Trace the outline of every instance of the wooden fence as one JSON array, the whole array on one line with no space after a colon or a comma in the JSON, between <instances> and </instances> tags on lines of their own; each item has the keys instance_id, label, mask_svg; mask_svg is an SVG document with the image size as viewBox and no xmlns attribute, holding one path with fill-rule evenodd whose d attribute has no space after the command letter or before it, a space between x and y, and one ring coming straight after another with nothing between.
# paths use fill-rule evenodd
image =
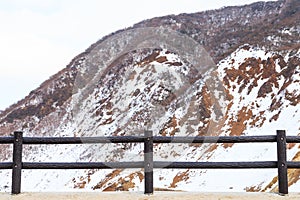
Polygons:
<instances>
[{"instance_id":1,"label":"wooden fence","mask_svg":"<svg viewBox=\"0 0 300 200\"><path fill-rule=\"evenodd\" d=\"M13 144L13 162L0 162L0 169L12 169L12 183L11 194L19 194L21 191L21 173L23 169L107 169L144 168L145 186L144 194L151 194L154 192L153 185L153 168L182 169L235 169L258 168L278 168L278 178L279 194L288 194L288 185L287 168L300 168L300 162L295 162L287 161L286 148L286 143L300 143L300 136L286 136L285 130L277 130L277 135L255 136L232 136L210 137L203 136L191 137L169 137L153 136L152 131L145 131L144 136L122 136L100 137L23 137L23 132L14 132L14 137L0 137L0 144ZM153 143L269 143L271 142L277 142L277 161L236 162L171 162L153 161ZM144 143L144 161L140 162L59 162L22 162L22 148L23 144L27 145L42 144L84 144L87 143Z\"/></svg>"}]
</instances>

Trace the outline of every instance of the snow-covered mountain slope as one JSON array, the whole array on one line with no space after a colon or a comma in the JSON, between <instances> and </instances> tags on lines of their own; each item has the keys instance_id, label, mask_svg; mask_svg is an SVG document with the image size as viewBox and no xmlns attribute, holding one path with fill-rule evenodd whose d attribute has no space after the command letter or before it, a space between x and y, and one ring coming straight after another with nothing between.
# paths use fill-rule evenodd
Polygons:
<instances>
[{"instance_id":1,"label":"snow-covered mountain slope","mask_svg":"<svg viewBox=\"0 0 300 200\"><path fill-rule=\"evenodd\" d=\"M238 49L229 57L221 61L218 67L219 76L223 79L228 98L225 118L219 122L221 126L220 135L264 135L275 134L276 129L285 129L289 135L298 135L300 131L299 122L300 117L299 110L299 71L300 67L299 48L295 53L287 52L284 56L274 52L268 52L260 48L255 48L245 45ZM276 190L276 182L273 178L277 176L277 169L253 170L167 170L155 170L155 187L160 188L191 191L264 191ZM190 146L168 144L155 146L155 160L198 161L255 161L276 160L276 144L259 144L211 145L200 145ZM106 177L97 184L97 188L104 190L120 190L129 189L138 190L143 189L142 173L138 171L130 171L114 170L114 176ZM180 135L183 128L185 134L190 133L188 128L184 128L187 123L181 122L185 119L184 114L178 115L170 115L170 120L163 129L169 131L161 131L161 135ZM291 144L288 152L289 160L297 160L298 145ZM89 183L89 179L93 180L93 173L78 180L81 184L85 183L85 187L92 188L95 186ZM202 136L201 127L203 121L191 118L196 127L191 133L198 129L198 134ZM290 180L291 188L297 189L297 181L295 177ZM142 152L141 146L136 151L132 146L129 152ZM294 170L289 176L293 176L299 170ZM202 97L205 98L205 91L202 87ZM195 112L187 115L196 116ZM205 135L210 134L205 131ZM269 89L266 85L270 85Z\"/></svg>"},{"instance_id":2,"label":"snow-covered mountain slope","mask_svg":"<svg viewBox=\"0 0 300 200\"><path fill-rule=\"evenodd\" d=\"M125 66L121 63L110 69L100 83L83 103L78 117L72 120L67 120L72 112L65 114L62 120L52 121L58 113L52 114L39 121L36 116L26 122L36 124L34 129L28 127L23 129L28 136L38 132L52 133L56 136L61 135L89 136L94 135L124 135L142 133L144 123L148 121L155 104L159 104L159 109L166 109L152 128L158 127L156 134L161 135L206 135L210 116L210 96L205 85L197 82L193 83L198 86L192 93L188 90L183 95L185 100L190 98L195 100L175 106L170 90L157 82L169 71L174 78L178 74L188 75L190 70L177 56L169 52L156 50L145 57L137 59L135 64L130 64ZM299 50L292 55L290 51L284 55L245 45L238 49L230 56L220 62L217 70L219 77L223 80L228 99L225 117L219 123L219 135L254 135L275 134L276 129L285 129L289 135L298 135L300 130L299 123L299 75L300 69ZM223 191L230 190L238 191L245 190L269 190L276 186L276 182L270 185L277 172L273 170L241 170L238 174L237 170L163 170L155 170L155 187L168 189L183 190ZM22 186L24 190L65 190L74 188L98 189L107 191L112 190L143 190L143 172L139 170L72 170L64 172L56 171L24 171L24 182L33 183ZM276 160L276 146L272 144L257 144L250 146L246 144L232 145L194 145L167 144L155 146L155 160L184 161L197 161ZM49 147L43 146L25 148L25 161L114 161L143 160L142 145L125 144L93 145L62 145ZM290 145L288 153L290 160L297 160L298 145ZM51 126L44 126L42 130L37 129L47 122L52 122ZM206 112L199 109L206 102ZM9 186L9 180L0 185ZM290 179L296 183L290 185L296 188L297 181ZM71 109L72 104L68 104L66 110ZM117 71L121 65L123 71ZM9 176L10 172L6 172L5 176ZM5 151L3 155L9 156ZM244 180L239 180L242 175ZM175 82L181 84L181 80ZM236 177L229 180L228 177Z\"/></svg>"},{"instance_id":3,"label":"snow-covered mountain slope","mask_svg":"<svg viewBox=\"0 0 300 200\"><path fill-rule=\"evenodd\" d=\"M278 129L285 129L288 135L300 135L300 129L300 86L300 69L299 28L297 22L299 14L297 9L298 1L258 3L249 6L228 8L196 14L156 18L136 25L136 27L149 26L166 26L194 38L200 44L208 42L207 48L212 59L204 52L205 56L200 59L202 66L197 66L194 62L173 49L163 48L139 48L119 54L117 50L130 41L134 41L134 31L121 31L106 37L93 45L85 52L76 57L66 68L52 77L22 100L0 114L0 135L8 135L17 130L23 130L26 136L64 136L141 135L144 129L152 129L155 135L169 136L226 135L266 135L275 134ZM276 191L277 179L277 169L233 170L178 170L156 169L154 173L154 185L157 189L170 190L203 191ZM26 191L37 191L96 190L105 191L126 190L143 191L143 169L131 170L24 170L22 189ZM154 159L158 161L255 161L276 160L276 144L170 144L154 145ZM49 161L65 162L86 161L143 161L143 144L115 144L97 145L83 144L81 145L33 145L24 147L24 161L44 162ZM0 175L0 191L10 191L11 170L1 170ZM299 170L289 170L290 191L300 190ZM299 145L291 143L288 147L288 160L299 160ZM0 161L11 161L11 146L0 145ZM215 15L215 24L203 35L201 30L207 26L202 21L208 17ZM249 21L245 24L236 14L243 11L249 14L242 17ZM112 59L108 56L103 56L103 51L109 51L109 55L119 55ZM294 4L295 12L288 14L287 8ZM240 24L251 28L246 35ZM227 32L229 28L235 31L235 37ZM123 35L121 40L113 40L119 34ZM112 48L103 49L103 43ZM269 27L269 31L260 32L264 28ZM210 35L210 39L204 40L206 34ZM213 65L212 60L217 60L217 66ZM290 39L294 44L286 44ZM219 38L224 30L223 39ZM225 15L227 20L221 23ZM249 33L258 32L255 36Z\"/></svg>"}]
</instances>

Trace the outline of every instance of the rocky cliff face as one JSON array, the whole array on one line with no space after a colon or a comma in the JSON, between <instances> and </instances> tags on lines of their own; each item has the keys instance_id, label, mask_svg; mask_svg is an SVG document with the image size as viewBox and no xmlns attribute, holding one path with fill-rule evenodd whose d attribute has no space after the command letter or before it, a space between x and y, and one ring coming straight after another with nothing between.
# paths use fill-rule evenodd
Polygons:
<instances>
[{"instance_id":1,"label":"rocky cliff face","mask_svg":"<svg viewBox=\"0 0 300 200\"><path fill-rule=\"evenodd\" d=\"M299 121L300 117L300 51L299 0L292 1L260 2L245 6L224 8L219 10L150 19L137 24L127 30L121 30L106 37L95 43L83 53L74 58L68 66L45 82L21 101L0 113L0 135L8 135L17 130L23 130L26 136L64 136L139 135L146 129L152 129L155 135L169 136L226 135L274 135L277 129L285 129L288 135L300 135ZM277 191L276 170L192 170L163 170L155 170L155 188L164 190L211 191ZM143 190L143 170L117 170L23 171L24 182L23 186L24 190L71 190L75 188L106 191L125 190ZM242 145L232 144L193 145L189 144L166 144L154 146L155 160L166 161L242 161L276 160L276 146L269 144ZM24 151L24 161L65 161L136 161L144 159L141 144L122 144L96 145L82 144L84 145L25 146ZM174 30L158 40L173 45L156 46L143 37L146 29L151 36L152 31L163 27ZM290 190L299 190L299 170L289 170ZM1 171L0 191L10 190L10 171ZM298 161L300 145L291 144L288 147L288 159ZM0 145L1 161L11 160L11 146ZM184 51L180 51L175 44L179 44L178 37L191 44ZM198 51L190 58L186 52L197 47ZM124 48L129 44L135 44L133 48ZM173 43L168 38L178 39ZM150 41L155 41L156 35Z\"/></svg>"}]
</instances>

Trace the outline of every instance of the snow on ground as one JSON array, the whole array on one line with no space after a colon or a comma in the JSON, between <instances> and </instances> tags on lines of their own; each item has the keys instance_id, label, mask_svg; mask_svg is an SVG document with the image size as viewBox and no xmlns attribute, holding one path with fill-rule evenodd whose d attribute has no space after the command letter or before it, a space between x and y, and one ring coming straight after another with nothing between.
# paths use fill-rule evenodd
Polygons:
<instances>
[{"instance_id":1,"label":"snow on ground","mask_svg":"<svg viewBox=\"0 0 300 200\"><path fill-rule=\"evenodd\" d=\"M292 193L284 197L277 194L271 193L215 193L177 192L155 192L154 195L145 195L140 192L104 192L102 193L97 192L93 193L25 193L18 195L12 195L8 194L0 193L0 200L38 200L42 199L47 200L55 200L59 199L70 200L97 200L95 199L110 200L112 199L117 200L170 200L217 200L256 200L260 199L267 200L298 200L300 197L300 193Z\"/></svg>"}]
</instances>

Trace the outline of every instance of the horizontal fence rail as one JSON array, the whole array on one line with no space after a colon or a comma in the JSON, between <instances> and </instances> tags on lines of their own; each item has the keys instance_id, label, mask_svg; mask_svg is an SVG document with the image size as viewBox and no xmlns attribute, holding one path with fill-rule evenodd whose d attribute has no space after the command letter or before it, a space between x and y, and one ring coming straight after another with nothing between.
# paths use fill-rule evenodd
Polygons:
<instances>
[{"instance_id":1,"label":"horizontal fence rail","mask_svg":"<svg viewBox=\"0 0 300 200\"><path fill-rule=\"evenodd\" d=\"M255 168L259 169L278 168L278 185L280 194L288 194L288 185L287 168L300 168L300 162L286 161L286 143L300 143L300 136L286 136L285 130L277 130L277 135L255 136L227 136L213 137L207 136L185 137L171 137L153 136L152 131L145 131L144 136L121 136L99 137L23 137L23 132L14 132L14 137L0 137L0 144L13 144L13 162L0 162L0 169L12 169L12 194L19 194L21 191L21 175L22 169L114 169L137 168L143 168L145 177L145 194L152 194L154 190L153 173L153 168L178 169L251 169ZM234 162L175 162L153 161L153 144L168 143L274 143L277 142L277 161ZM136 162L70 162L66 163L62 162L22 162L22 155L23 145L29 145L72 144L105 144L108 143L144 143L144 161Z\"/></svg>"},{"instance_id":2,"label":"horizontal fence rail","mask_svg":"<svg viewBox=\"0 0 300 200\"><path fill-rule=\"evenodd\" d=\"M23 144L73 144L96 143L140 143L144 142L144 136L113 136L109 137L23 137ZM153 143L192 143L190 142L197 143L251 143L251 142L255 143L259 143L276 142L277 136L271 135L264 136L226 136L214 137L206 136L184 137L174 137L176 136L171 137L153 136ZM300 136L286 136L286 143L300 143ZM12 144L14 141L14 137L13 136L9 137L0 137L0 144Z\"/></svg>"},{"instance_id":3,"label":"horizontal fence rail","mask_svg":"<svg viewBox=\"0 0 300 200\"><path fill-rule=\"evenodd\" d=\"M108 137L23 137L23 144L82 144L89 143L93 144L106 143L141 143L145 141L144 136L112 136ZM268 135L264 136L226 136L214 137L206 136L184 137L171 137L153 136L153 143L269 143L276 142L277 136L275 135ZM287 143L300 143L300 136L287 136L286 139ZM0 144L9 144L14 142L14 137L0 137Z\"/></svg>"},{"instance_id":4,"label":"horizontal fence rail","mask_svg":"<svg viewBox=\"0 0 300 200\"><path fill-rule=\"evenodd\" d=\"M193 169L241 169L264 168L277 168L277 161L270 161L248 162L171 162L153 161L153 168L163 169L161 168L170 169L188 169L186 168ZM117 163L119 162L114 163L110 162L109 163L101 162L70 162L66 163L56 162L45 162L41 163L29 162L22 162L22 169L115 169L138 168L143 168L144 162L125 162ZM0 169L12 169L13 164L11 161L6 163L0 163ZM287 162L287 168L300 168L300 162Z\"/></svg>"}]
</instances>

